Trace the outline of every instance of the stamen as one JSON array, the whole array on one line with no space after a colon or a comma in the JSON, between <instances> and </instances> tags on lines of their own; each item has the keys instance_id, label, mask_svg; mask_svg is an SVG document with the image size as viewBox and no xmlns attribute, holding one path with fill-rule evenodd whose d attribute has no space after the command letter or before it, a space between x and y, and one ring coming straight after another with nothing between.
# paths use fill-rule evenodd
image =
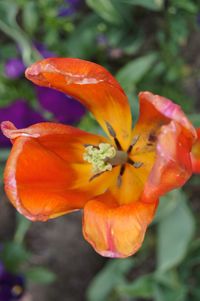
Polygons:
<instances>
[{"instance_id":1,"label":"stamen","mask_svg":"<svg viewBox=\"0 0 200 301\"><path fill-rule=\"evenodd\" d=\"M118 150L122 150L122 148L119 142L119 141L116 136L116 132L115 131L111 125L111 124L106 121L106 124L109 134L113 137Z\"/></svg>"},{"instance_id":2,"label":"stamen","mask_svg":"<svg viewBox=\"0 0 200 301\"><path fill-rule=\"evenodd\" d=\"M90 182L96 178L104 173L105 173L105 171L100 173L99 173L92 176L89 180L89 182Z\"/></svg>"},{"instance_id":3,"label":"stamen","mask_svg":"<svg viewBox=\"0 0 200 301\"><path fill-rule=\"evenodd\" d=\"M117 179L117 185L119 189L122 184L122 177L125 171L125 165L122 165L120 169L120 173Z\"/></svg>"},{"instance_id":4,"label":"stamen","mask_svg":"<svg viewBox=\"0 0 200 301\"><path fill-rule=\"evenodd\" d=\"M132 159L128 158L127 163L130 163L128 164L134 165L135 163Z\"/></svg>"},{"instance_id":5,"label":"stamen","mask_svg":"<svg viewBox=\"0 0 200 301\"><path fill-rule=\"evenodd\" d=\"M111 125L111 124L106 121L106 125L109 132L112 137L115 138L116 137L116 133L112 126Z\"/></svg>"},{"instance_id":6,"label":"stamen","mask_svg":"<svg viewBox=\"0 0 200 301\"><path fill-rule=\"evenodd\" d=\"M122 184L122 178L120 174L117 179L117 184L118 188L120 188Z\"/></svg>"},{"instance_id":7,"label":"stamen","mask_svg":"<svg viewBox=\"0 0 200 301\"><path fill-rule=\"evenodd\" d=\"M117 138L115 136L114 140L118 150L122 150L122 148Z\"/></svg>"},{"instance_id":8,"label":"stamen","mask_svg":"<svg viewBox=\"0 0 200 301\"><path fill-rule=\"evenodd\" d=\"M139 168L145 163L141 162L138 162L140 161L136 162L129 158L127 162L128 163L135 167L135 168Z\"/></svg>"},{"instance_id":9,"label":"stamen","mask_svg":"<svg viewBox=\"0 0 200 301\"><path fill-rule=\"evenodd\" d=\"M125 165L122 165L120 171L120 176L122 176L124 174L125 170Z\"/></svg>"},{"instance_id":10,"label":"stamen","mask_svg":"<svg viewBox=\"0 0 200 301\"><path fill-rule=\"evenodd\" d=\"M136 168L139 168L145 163L141 162L136 162L132 165Z\"/></svg>"},{"instance_id":11,"label":"stamen","mask_svg":"<svg viewBox=\"0 0 200 301\"><path fill-rule=\"evenodd\" d=\"M134 136L130 146L129 147L127 151L127 153L129 153L133 150L132 149L138 141L140 137L140 135L135 135L137 136Z\"/></svg>"}]
</instances>

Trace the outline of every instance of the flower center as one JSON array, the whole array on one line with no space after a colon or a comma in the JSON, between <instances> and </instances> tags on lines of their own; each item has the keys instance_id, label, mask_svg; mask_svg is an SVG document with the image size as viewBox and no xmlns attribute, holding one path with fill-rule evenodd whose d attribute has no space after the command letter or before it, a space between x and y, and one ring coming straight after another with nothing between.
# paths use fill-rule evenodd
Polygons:
<instances>
[{"instance_id":1,"label":"flower center","mask_svg":"<svg viewBox=\"0 0 200 301\"><path fill-rule=\"evenodd\" d=\"M111 171L112 169L112 163L110 160L114 158L116 156L117 152L117 151L114 146L111 145L107 143L101 143L97 146L90 145L85 147L85 152L83 155L83 159L88 162L92 164L92 170L94 174L98 174L103 172L106 171Z\"/></svg>"}]
</instances>

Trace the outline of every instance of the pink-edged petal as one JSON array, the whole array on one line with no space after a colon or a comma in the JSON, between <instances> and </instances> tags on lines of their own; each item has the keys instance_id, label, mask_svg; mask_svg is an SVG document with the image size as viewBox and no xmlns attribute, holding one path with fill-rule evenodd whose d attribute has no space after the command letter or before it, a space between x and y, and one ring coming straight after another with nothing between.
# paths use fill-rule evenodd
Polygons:
<instances>
[{"instance_id":1,"label":"pink-edged petal","mask_svg":"<svg viewBox=\"0 0 200 301\"><path fill-rule=\"evenodd\" d=\"M131 152L131 158L133 161L143 163L142 168L146 170L146 182L143 188L143 195L145 199L158 198L162 195L171 190L181 186L188 180L192 173L192 166L190 156L191 150L196 138L196 131L184 113L179 106L168 99L158 95L155 95L149 92L142 92L139 94L140 106L140 113L138 121L134 129L133 128L132 139L139 137ZM140 168L137 173L140 174Z\"/></svg>"},{"instance_id":2,"label":"pink-edged petal","mask_svg":"<svg viewBox=\"0 0 200 301\"><path fill-rule=\"evenodd\" d=\"M146 183L144 187L143 197L147 200L148 198L151 202L151 197L158 197L166 193L171 190L182 186L189 179L192 174L192 168L190 156L191 144L191 140L189 140L184 136L182 132L182 128L177 122L171 121L169 125L162 126L161 131L158 137L156 148L156 155L155 162Z\"/></svg>"},{"instance_id":3,"label":"pink-edged petal","mask_svg":"<svg viewBox=\"0 0 200 301\"><path fill-rule=\"evenodd\" d=\"M116 199L108 192L88 202L84 208L83 229L83 233L85 238L99 254L106 257L119 258L123 258L133 255L141 247L147 227L152 220L153 217L158 204L158 200L152 200L152 203L138 201L128 205L119 206Z\"/></svg>"}]
</instances>

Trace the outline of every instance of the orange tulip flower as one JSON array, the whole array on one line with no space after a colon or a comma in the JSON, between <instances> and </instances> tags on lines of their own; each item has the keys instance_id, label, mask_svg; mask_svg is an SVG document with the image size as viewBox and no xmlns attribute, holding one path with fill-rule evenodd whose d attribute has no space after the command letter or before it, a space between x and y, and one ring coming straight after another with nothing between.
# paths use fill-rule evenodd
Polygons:
<instances>
[{"instance_id":1,"label":"orange tulip flower","mask_svg":"<svg viewBox=\"0 0 200 301\"><path fill-rule=\"evenodd\" d=\"M139 93L140 113L136 126L132 129L131 113L127 97L119 84L106 69L96 64L78 59L66 58L50 58L35 63L26 70L26 77L36 84L57 89L77 99L91 111L106 133L107 137L95 135L66 125L50 123L41 123L33 125L25 129L17 129L9 122L3 122L2 127L3 132L13 143L13 147L5 169L5 189L9 198L18 211L33 221L38 220L44 221L78 209L84 209L83 224L83 235L99 254L110 257L126 257L136 252L142 244L147 226L152 221L160 196L173 189L182 186L192 174L190 151L196 138L196 131L178 105L163 97L147 92Z\"/></svg>"},{"instance_id":2,"label":"orange tulip flower","mask_svg":"<svg viewBox=\"0 0 200 301\"><path fill-rule=\"evenodd\" d=\"M196 142L193 146L191 155L192 163L193 172L197 174L199 174L200 172L200 128L195 129L197 130L197 138Z\"/></svg>"}]
</instances>

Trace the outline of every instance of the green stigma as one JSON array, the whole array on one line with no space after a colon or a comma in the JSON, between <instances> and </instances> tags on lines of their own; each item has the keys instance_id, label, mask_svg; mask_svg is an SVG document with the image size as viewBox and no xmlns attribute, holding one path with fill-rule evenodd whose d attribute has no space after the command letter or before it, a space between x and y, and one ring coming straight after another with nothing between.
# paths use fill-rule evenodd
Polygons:
<instances>
[{"instance_id":1,"label":"green stigma","mask_svg":"<svg viewBox=\"0 0 200 301\"><path fill-rule=\"evenodd\" d=\"M83 155L83 159L88 162L92 164L92 171L95 175L96 174L106 171L110 171L112 170L112 166L108 161L116 156L116 151L115 147L107 143L101 143L97 146L92 146L92 145L85 147L85 152Z\"/></svg>"}]
</instances>

